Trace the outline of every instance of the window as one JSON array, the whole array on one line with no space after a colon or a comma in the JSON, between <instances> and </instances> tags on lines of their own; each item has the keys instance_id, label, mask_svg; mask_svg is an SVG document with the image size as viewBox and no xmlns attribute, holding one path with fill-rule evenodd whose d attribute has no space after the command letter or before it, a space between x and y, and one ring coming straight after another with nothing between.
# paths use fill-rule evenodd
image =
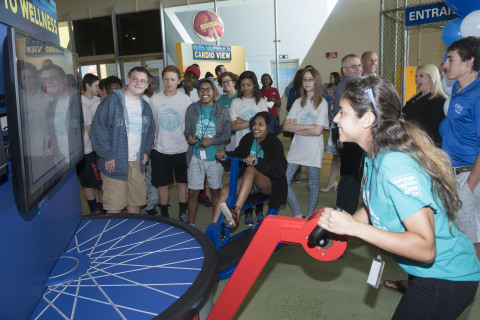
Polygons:
<instances>
[{"instance_id":1,"label":"window","mask_svg":"<svg viewBox=\"0 0 480 320\"><path fill-rule=\"evenodd\" d=\"M117 15L117 23L119 42L119 52L120 56L161 52L162 52L162 38L160 20L160 14L159 10L152 10L150 11L146 11Z\"/></svg>"},{"instance_id":2,"label":"window","mask_svg":"<svg viewBox=\"0 0 480 320\"><path fill-rule=\"evenodd\" d=\"M109 54L114 54L113 32L112 25L112 21L110 16L103 17L81 20L77 20L73 22L74 26L74 33L76 48L79 57L100 55Z\"/></svg>"}]
</instances>

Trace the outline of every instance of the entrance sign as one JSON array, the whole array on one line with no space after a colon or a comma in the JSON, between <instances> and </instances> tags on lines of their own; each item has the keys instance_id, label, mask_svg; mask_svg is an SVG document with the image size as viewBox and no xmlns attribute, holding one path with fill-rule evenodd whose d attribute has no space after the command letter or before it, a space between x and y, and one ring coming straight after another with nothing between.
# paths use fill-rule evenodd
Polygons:
<instances>
[{"instance_id":1,"label":"entrance sign","mask_svg":"<svg viewBox=\"0 0 480 320\"><path fill-rule=\"evenodd\" d=\"M443 2L438 2L440 3L436 3L420 6L406 8L405 13L405 26L409 26L420 25L424 24L444 21L448 21L459 17Z\"/></svg>"}]
</instances>

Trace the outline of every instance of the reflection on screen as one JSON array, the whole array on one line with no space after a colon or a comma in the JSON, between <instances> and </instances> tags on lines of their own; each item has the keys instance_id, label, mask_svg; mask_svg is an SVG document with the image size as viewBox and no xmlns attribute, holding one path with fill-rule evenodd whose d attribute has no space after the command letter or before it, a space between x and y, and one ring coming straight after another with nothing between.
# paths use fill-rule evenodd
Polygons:
<instances>
[{"instance_id":1,"label":"reflection on screen","mask_svg":"<svg viewBox=\"0 0 480 320\"><path fill-rule=\"evenodd\" d=\"M48 43L16 33L15 43L16 47L18 85L19 111L22 131L25 174L26 179L28 200L29 205L34 203L74 166L83 155L82 146L81 113L76 70L76 64L71 53Z\"/></svg>"}]
</instances>

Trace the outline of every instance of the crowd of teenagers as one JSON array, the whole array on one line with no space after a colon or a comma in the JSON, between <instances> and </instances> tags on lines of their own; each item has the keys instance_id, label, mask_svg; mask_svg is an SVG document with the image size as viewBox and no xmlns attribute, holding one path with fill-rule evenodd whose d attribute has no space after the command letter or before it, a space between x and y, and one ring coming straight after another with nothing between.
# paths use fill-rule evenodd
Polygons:
<instances>
[{"instance_id":1,"label":"crowd of teenagers","mask_svg":"<svg viewBox=\"0 0 480 320\"><path fill-rule=\"evenodd\" d=\"M327 207L317 224L333 233L357 237L389 252L408 275L408 280L385 281L384 286L404 294L392 319L454 319L473 301L480 278L480 81L480 38L468 37L452 43L448 48L445 63L440 67L427 64L418 67L415 76L417 91L403 106L393 85L376 74L378 59L376 52L368 51L361 56L350 54L341 59L340 73L331 72L328 86L322 84L319 71L310 65L300 69L285 92L288 96L287 115L281 126L279 121L280 95L268 73L261 76L261 89L256 74L248 70L237 76L221 65L215 69L215 78L210 74L200 80L200 66L194 65L187 68L183 76L176 66L167 66L161 73L164 89L159 91L153 78L144 67L130 69L126 86L122 90L119 78L111 77L101 81L91 73L84 76L82 102L85 130L85 159L79 167L79 175L91 213L139 213L143 205L148 214L157 214L157 206L162 216L169 217L169 186L176 182L178 201L178 219L194 226L199 202L212 207L213 223L223 213L230 228L235 228L239 223L243 207L252 191L269 195L268 207L278 208L288 202L294 218L309 218L316 208L320 192L337 190L336 210ZM232 208L225 203L229 193L227 180L230 163L226 156L243 158L239 171L236 203ZM307 210L303 214L291 184L298 178L301 166L306 168L308 192ZM325 150L333 156L327 185L320 189L319 175ZM254 210L246 210L244 217L244 225L254 225ZM287 156L278 134L292 137ZM444 93L441 71L452 83L451 92ZM257 223L263 223L263 205L254 208ZM325 149L323 133L330 135ZM103 198L100 204L98 192L101 184ZM211 202L206 195L206 185L210 191ZM443 109L449 94L451 102ZM359 206L360 194L364 200Z\"/></svg>"}]
</instances>

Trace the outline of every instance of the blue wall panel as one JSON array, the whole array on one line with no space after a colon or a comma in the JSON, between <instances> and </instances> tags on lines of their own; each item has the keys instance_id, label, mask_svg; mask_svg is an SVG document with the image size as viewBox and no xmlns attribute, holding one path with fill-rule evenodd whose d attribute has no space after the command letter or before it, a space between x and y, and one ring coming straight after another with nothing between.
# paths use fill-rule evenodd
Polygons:
<instances>
[{"instance_id":1,"label":"blue wall panel","mask_svg":"<svg viewBox=\"0 0 480 320\"><path fill-rule=\"evenodd\" d=\"M44 284L58 257L66 249L80 222L82 213L76 171L72 170L65 178L56 185L48 195L48 202L39 215L35 210L26 215L18 211L15 204L12 184L10 174L5 179L0 178L0 319L29 319L44 290ZM4 43L7 26L0 23L0 44ZM3 67L0 76L0 83L3 83Z\"/></svg>"}]
</instances>

